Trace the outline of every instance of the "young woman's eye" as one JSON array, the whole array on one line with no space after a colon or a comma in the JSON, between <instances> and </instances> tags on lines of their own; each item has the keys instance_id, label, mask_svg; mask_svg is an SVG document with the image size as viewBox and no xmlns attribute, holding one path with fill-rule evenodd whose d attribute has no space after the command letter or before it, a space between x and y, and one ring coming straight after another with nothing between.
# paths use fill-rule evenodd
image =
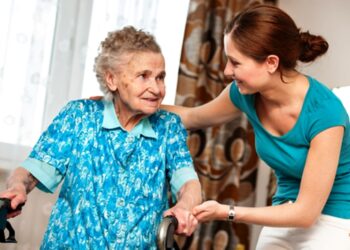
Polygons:
<instances>
[{"instance_id":1,"label":"young woman's eye","mask_svg":"<svg viewBox=\"0 0 350 250\"><path fill-rule=\"evenodd\" d=\"M239 65L240 64L236 61L234 61L230 60L230 62L234 67L235 65L235 67Z\"/></svg>"}]
</instances>

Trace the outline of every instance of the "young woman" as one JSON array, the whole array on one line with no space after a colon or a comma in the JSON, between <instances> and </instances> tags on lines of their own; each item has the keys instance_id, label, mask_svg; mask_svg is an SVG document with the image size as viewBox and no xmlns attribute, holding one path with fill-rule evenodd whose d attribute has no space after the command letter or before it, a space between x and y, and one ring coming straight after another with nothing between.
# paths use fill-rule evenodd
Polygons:
<instances>
[{"instance_id":1,"label":"young woman","mask_svg":"<svg viewBox=\"0 0 350 250\"><path fill-rule=\"evenodd\" d=\"M233 82L216 98L207 104L192 108L169 106L164 107L179 114L188 129L208 127L230 121L241 111L246 114L255 131L256 149L259 155L276 173L278 189L273 198L273 205L265 207L232 207L212 201L207 201L193 209L193 213L199 221L218 220L228 219L240 222L264 225L256 249L350 249L350 131L349 118L340 100L325 86L316 79L296 71L297 61L310 62L327 51L328 43L320 36L313 35L308 32L301 32L290 17L279 8L267 5L258 5L245 10L233 18L226 28L224 36L224 45L227 61L224 73L232 78Z\"/></svg>"}]
</instances>

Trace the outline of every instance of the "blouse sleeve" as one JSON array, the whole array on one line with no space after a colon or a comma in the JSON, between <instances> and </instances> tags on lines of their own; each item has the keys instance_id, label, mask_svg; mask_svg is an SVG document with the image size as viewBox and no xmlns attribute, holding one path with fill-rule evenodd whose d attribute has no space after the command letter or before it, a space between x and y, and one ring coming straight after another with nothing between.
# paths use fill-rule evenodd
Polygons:
<instances>
[{"instance_id":1,"label":"blouse sleeve","mask_svg":"<svg viewBox=\"0 0 350 250\"><path fill-rule=\"evenodd\" d=\"M67 104L54 119L47 129L47 130L43 132L33 149L28 158L21 164L29 171L40 181L40 185L38 187L45 191L53 192L54 190L64 177L72 155L74 142L77 137L77 126L79 118L80 103L76 101Z\"/></svg>"},{"instance_id":2,"label":"blouse sleeve","mask_svg":"<svg viewBox=\"0 0 350 250\"><path fill-rule=\"evenodd\" d=\"M182 186L188 181L193 179L198 180L198 177L194 169L193 164L192 158L189 151L187 144L187 132L178 116L172 115L170 123L169 131L169 135L167 143L167 154L166 161L168 176L170 177L170 181L171 191L174 198Z\"/></svg>"}]
</instances>

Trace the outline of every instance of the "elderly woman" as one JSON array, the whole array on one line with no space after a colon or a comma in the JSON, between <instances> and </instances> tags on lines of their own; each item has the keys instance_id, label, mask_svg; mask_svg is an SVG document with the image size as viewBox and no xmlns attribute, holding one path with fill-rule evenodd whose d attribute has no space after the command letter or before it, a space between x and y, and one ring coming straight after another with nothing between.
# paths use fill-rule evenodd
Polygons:
<instances>
[{"instance_id":1,"label":"elderly woman","mask_svg":"<svg viewBox=\"0 0 350 250\"><path fill-rule=\"evenodd\" d=\"M164 213L176 216L179 222L177 233L189 235L196 229L197 221L190 213L193 207L201 202L200 186L186 143L186 132L177 115L158 109L165 95L165 63L160 48L151 34L130 27L110 33L101 44L101 50L95 61L95 70L98 80L105 95L102 100L75 100L65 106L49 127L41 136L28 158L11 175L8 180L8 188L0 196L11 199L11 207L15 208L26 201L27 195L35 186L46 192L54 192L59 183L63 182L59 196L51 215L47 230L42 242L42 249L155 249L157 229ZM177 199L176 205L168 210L168 186ZM12 217L20 214L16 212L8 216Z\"/></svg>"}]
</instances>

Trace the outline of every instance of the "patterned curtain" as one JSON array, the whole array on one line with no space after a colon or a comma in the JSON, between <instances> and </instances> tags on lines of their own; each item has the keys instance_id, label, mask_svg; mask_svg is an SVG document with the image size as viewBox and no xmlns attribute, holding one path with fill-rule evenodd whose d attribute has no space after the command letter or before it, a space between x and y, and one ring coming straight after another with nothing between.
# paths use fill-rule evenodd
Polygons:
<instances>
[{"instance_id":1,"label":"patterned curtain","mask_svg":"<svg viewBox=\"0 0 350 250\"><path fill-rule=\"evenodd\" d=\"M204 130L190 131L188 143L202 186L204 200L214 199L222 203L249 206L255 206L255 188L257 173L258 158L255 152L253 132L245 116L242 115L230 123ZM217 96L225 86L223 71L226 59L223 50L223 31L226 23L232 16L246 6L251 1L247 0L191 0L182 51L176 100L176 105L191 106L197 106L208 102ZM235 249L239 243L245 249L249 249L250 239L250 228L247 224L231 223L224 221L214 221L207 223L203 223L191 238L183 239L178 239L182 249Z\"/></svg>"}]
</instances>

